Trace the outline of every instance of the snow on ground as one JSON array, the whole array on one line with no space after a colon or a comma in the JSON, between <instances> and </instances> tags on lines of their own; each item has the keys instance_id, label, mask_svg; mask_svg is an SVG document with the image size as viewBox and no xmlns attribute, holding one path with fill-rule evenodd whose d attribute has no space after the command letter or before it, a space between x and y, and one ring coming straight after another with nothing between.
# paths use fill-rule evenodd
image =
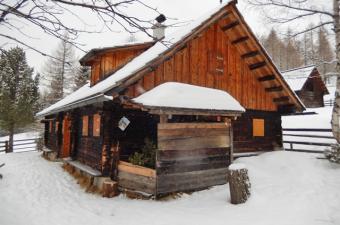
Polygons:
<instances>
[{"instance_id":1,"label":"snow on ground","mask_svg":"<svg viewBox=\"0 0 340 225\"><path fill-rule=\"evenodd\" d=\"M238 159L237 163L243 163L249 170L249 174L252 185L252 195L246 204L234 205L229 203L229 189L227 185L219 186L189 195L185 194L180 198L167 201L139 200L131 200L121 195L112 199L106 199L96 195L86 193L78 187L74 179L61 169L60 163L46 161L36 152L0 155L0 162L7 163L0 171L4 175L4 179L0 180L0 224L9 225L65 225L91 225L96 224L100 225L113 224L150 225L154 224L161 225L217 224L272 225L323 225L340 224L340 165L331 163L326 160L317 159L315 154L284 152L268 152L258 156Z\"/></svg>"},{"instance_id":2,"label":"snow on ground","mask_svg":"<svg viewBox=\"0 0 340 225\"><path fill-rule=\"evenodd\" d=\"M32 140L16 142L17 141L19 140L30 139L38 138L39 136L39 132L32 131L32 132L19 133L14 135L14 144L23 144L19 146L14 146L14 151L16 152L20 152L35 149L36 147L36 143L33 143ZM7 141L9 140L9 136L4 136L0 137L0 142ZM5 148L1 146L4 146L4 144L2 143L0 143L0 152L4 150ZM19 148L21 149L18 149Z\"/></svg>"}]
</instances>

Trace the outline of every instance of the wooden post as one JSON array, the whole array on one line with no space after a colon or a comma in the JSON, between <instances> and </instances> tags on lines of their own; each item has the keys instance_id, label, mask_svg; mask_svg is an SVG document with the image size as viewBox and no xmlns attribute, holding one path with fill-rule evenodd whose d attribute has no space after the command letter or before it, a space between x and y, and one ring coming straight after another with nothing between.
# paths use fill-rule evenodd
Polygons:
<instances>
[{"instance_id":1,"label":"wooden post","mask_svg":"<svg viewBox=\"0 0 340 225\"><path fill-rule=\"evenodd\" d=\"M250 184L248 175L248 171L243 164L233 164L229 166L228 176L230 189L231 203L234 204L238 204L246 202L247 200L250 196L250 189L251 185Z\"/></svg>"},{"instance_id":2,"label":"wooden post","mask_svg":"<svg viewBox=\"0 0 340 225\"><path fill-rule=\"evenodd\" d=\"M102 196L104 197L111 198L117 196L119 194L118 189L118 183L114 181L110 181L112 180L108 181L104 181L102 189L102 194L103 192Z\"/></svg>"},{"instance_id":3,"label":"wooden post","mask_svg":"<svg viewBox=\"0 0 340 225\"><path fill-rule=\"evenodd\" d=\"M9 142L7 141L5 141L5 153L9 153Z\"/></svg>"},{"instance_id":4,"label":"wooden post","mask_svg":"<svg viewBox=\"0 0 340 225\"><path fill-rule=\"evenodd\" d=\"M168 121L168 115L162 114L160 116L160 123L167 123Z\"/></svg>"}]
</instances>

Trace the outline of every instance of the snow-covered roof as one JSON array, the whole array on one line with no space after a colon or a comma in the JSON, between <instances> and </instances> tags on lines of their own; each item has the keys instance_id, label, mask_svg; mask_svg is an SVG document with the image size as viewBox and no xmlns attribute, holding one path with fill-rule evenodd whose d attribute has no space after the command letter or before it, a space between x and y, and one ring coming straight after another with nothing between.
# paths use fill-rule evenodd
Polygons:
<instances>
[{"instance_id":1,"label":"snow-covered roof","mask_svg":"<svg viewBox=\"0 0 340 225\"><path fill-rule=\"evenodd\" d=\"M246 110L241 106L239 102L226 92L221 90L197 86L188 84L173 82L168 82L162 84L143 94L136 98L132 99L133 102L140 104L147 108L149 107L178 109L203 110L221 111L236 112L240 113Z\"/></svg>"},{"instance_id":2,"label":"snow-covered roof","mask_svg":"<svg viewBox=\"0 0 340 225\"><path fill-rule=\"evenodd\" d=\"M208 13L197 19L173 33L164 37L161 41L159 41L147 50L136 57L129 62L123 67L114 73L114 76L109 76L104 80L91 87L88 85L83 87L79 90L73 93L51 106L38 113L37 116L41 116L46 115L61 108L65 105L99 94L102 94L119 85L119 81L120 82L134 74L142 69L146 65L168 50L177 43L181 41L185 37L190 35L193 30L201 25L212 17L230 3L234 0L228 0L216 8L212 10Z\"/></svg>"},{"instance_id":3,"label":"snow-covered roof","mask_svg":"<svg viewBox=\"0 0 340 225\"><path fill-rule=\"evenodd\" d=\"M107 77L107 78L84 91L71 94L72 96L69 98L75 102L88 98L102 94L103 95L107 92L120 85L126 80L139 73L143 74L148 72L155 67L154 63L162 56L166 54L185 40L185 38L192 36L202 28L206 23L208 21L212 19L218 20L220 17L225 16L226 11L224 9L228 5L236 2L236 0L228 0L221 4L216 8L182 28L171 34L166 36L142 53L131 60L124 66ZM59 110L62 111L64 103L63 104L58 102L56 107L52 104L53 112L48 108L43 111L45 111L44 115L51 114ZM292 92L293 96L303 110L304 107L300 100L296 96L294 92ZM66 104L71 104L68 100ZM42 115L40 112L38 115Z\"/></svg>"},{"instance_id":4,"label":"snow-covered roof","mask_svg":"<svg viewBox=\"0 0 340 225\"><path fill-rule=\"evenodd\" d=\"M281 72L281 73L291 88L292 90L296 91L301 90L303 86L314 69L315 67L316 66L313 65L309 66L297 68L294 69Z\"/></svg>"}]
</instances>

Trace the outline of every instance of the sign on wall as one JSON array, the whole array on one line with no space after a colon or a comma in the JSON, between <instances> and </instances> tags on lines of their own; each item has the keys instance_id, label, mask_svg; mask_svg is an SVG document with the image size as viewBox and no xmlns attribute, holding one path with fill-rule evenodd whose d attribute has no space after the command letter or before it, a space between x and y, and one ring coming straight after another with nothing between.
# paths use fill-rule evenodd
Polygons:
<instances>
[{"instance_id":1,"label":"sign on wall","mask_svg":"<svg viewBox=\"0 0 340 225\"><path fill-rule=\"evenodd\" d=\"M119 128L123 131L127 128L130 123L130 122L126 117L122 117L119 122L118 125Z\"/></svg>"}]
</instances>

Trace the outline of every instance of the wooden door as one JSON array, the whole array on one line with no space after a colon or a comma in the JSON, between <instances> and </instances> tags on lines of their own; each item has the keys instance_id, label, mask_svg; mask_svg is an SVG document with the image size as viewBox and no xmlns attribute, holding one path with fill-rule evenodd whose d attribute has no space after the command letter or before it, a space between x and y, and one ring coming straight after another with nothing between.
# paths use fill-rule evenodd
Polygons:
<instances>
[{"instance_id":1,"label":"wooden door","mask_svg":"<svg viewBox=\"0 0 340 225\"><path fill-rule=\"evenodd\" d=\"M68 115L64 117L62 129L63 141L61 156L59 157L63 158L68 157L70 156L71 144L71 124L70 115L69 117Z\"/></svg>"}]
</instances>

